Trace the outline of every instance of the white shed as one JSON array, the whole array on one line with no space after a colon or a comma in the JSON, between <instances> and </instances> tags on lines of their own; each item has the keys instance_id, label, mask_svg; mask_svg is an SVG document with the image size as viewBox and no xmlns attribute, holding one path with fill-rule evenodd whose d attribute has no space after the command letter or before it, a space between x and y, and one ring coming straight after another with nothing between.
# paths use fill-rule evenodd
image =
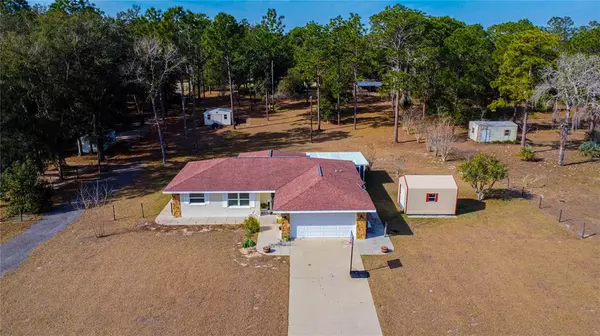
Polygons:
<instances>
[{"instance_id":1,"label":"white shed","mask_svg":"<svg viewBox=\"0 0 600 336\"><path fill-rule=\"evenodd\" d=\"M517 135L518 125L511 121L469 121L469 138L477 142L509 141L516 141Z\"/></svg>"},{"instance_id":2,"label":"white shed","mask_svg":"<svg viewBox=\"0 0 600 336\"><path fill-rule=\"evenodd\" d=\"M204 124L208 126L215 124L220 125L232 125L232 110L227 108L214 108L216 109L211 109L204 112Z\"/></svg>"},{"instance_id":3,"label":"white shed","mask_svg":"<svg viewBox=\"0 0 600 336\"><path fill-rule=\"evenodd\" d=\"M450 215L454 215L456 211L458 196L458 187L452 175L404 175L399 179L398 198L398 203L406 215L425 215L429 216Z\"/></svg>"}]
</instances>

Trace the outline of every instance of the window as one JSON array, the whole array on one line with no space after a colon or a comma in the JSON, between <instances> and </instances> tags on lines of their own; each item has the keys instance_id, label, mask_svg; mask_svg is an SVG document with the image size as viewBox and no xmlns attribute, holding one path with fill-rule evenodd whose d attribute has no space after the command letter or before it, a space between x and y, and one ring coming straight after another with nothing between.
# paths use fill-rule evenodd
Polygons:
<instances>
[{"instance_id":1,"label":"window","mask_svg":"<svg viewBox=\"0 0 600 336\"><path fill-rule=\"evenodd\" d=\"M504 136L510 136L510 130L504 130Z\"/></svg>"},{"instance_id":2,"label":"window","mask_svg":"<svg viewBox=\"0 0 600 336\"><path fill-rule=\"evenodd\" d=\"M223 117L224 120L227 120L228 119L228 115L226 114L224 114Z\"/></svg>"},{"instance_id":3,"label":"window","mask_svg":"<svg viewBox=\"0 0 600 336\"><path fill-rule=\"evenodd\" d=\"M474 127L471 128L471 133L474 133Z\"/></svg>"},{"instance_id":4,"label":"window","mask_svg":"<svg viewBox=\"0 0 600 336\"><path fill-rule=\"evenodd\" d=\"M205 194L201 193L193 193L189 194L189 203L192 204L204 204L205 202Z\"/></svg>"},{"instance_id":5,"label":"window","mask_svg":"<svg viewBox=\"0 0 600 336\"><path fill-rule=\"evenodd\" d=\"M426 198L426 202L438 202L438 193L427 193Z\"/></svg>"},{"instance_id":6,"label":"window","mask_svg":"<svg viewBox=\"0 0 600 336\"><path fill-rule=\"evenodd\" d=\"M210 120L211 119L211 115L209 114L207 114L207 120Z\"/></svg>"},{"instance_id":7,"label":"window","mask_svg":"<svg viewBox=\"0 0 600 336\"><path fill-rule=\"evenodd\" d=\"M250 204L250 194L248 193L228 193L227 195L228 207L245 206L249 206Z\"/></svg>"}]
</instances>

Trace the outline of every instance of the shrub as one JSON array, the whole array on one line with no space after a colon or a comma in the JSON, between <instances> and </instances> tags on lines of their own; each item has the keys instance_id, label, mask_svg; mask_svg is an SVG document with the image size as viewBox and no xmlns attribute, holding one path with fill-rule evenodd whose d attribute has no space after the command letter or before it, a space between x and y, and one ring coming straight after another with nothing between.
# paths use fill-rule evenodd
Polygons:
<instances>
[{"instance_id":1,"label":"shrub","mask_svg":"<svg viewBox=\"0 0 600 336\"><path fill-rule=\"evenodd\" d=\"M289 242L291 239L289 235L285 235L282 237L282 241L285 242Z\"/></svg>"},{"instance_id":2,"label":"shrub","mask_svg":"<svg viewBox=\"0 0 600 336\"><path fill-rule=\"evenodd\" d=\"M585 133L585 139L586 141L590 141L598 143L600 143L600 131L593 129L594 130L590 130Z\"/></svg>"},{"instance_id":3,"label":"shrub","mask_svg":"<svg viewBox=\"0 0 600 336\"><path fill-rule=\"evenodd\" d=\"M248 239L247 240L246 239L242 245L243 248L247 248L251 247L256 246L256 242L252 241L254 240Z\"/></svg>"},{"instance_id":4,"label":"shrub","mask_svg":"<svg viewBox=\"0 0 600 336\"><path fill-rule=\"evenodd\" d=\"M247 237L251 237L254 234L260 231L260 224L257 218L253 216L249 216L244 220L243 225L245 232Z\"/></svg>"},{"instance_id":5,"label":"shrub","mask_svg":"<svg viewBox=\"0 0 600 336\"><path fill-rule=\"evenodd\" d=\"M500 162L495 156L483 153L478 153L468 160L460 164L457 169L462 179L471 185L474 189L477 195L478 200L483 200L484 196L486 196L496 182L507 177L508 173L507 166Z\"/></svg>"},{"instance_id":6,"label":"shrub","mask_svg":"<svg viewBox=\"0 0 600 336\"><path fill-rule=\"evenodd\" d=\"M593 158L600 157L600 143L597 143L592 141L589 141L582 143L579 148L579 151L585 156L591 159Z\"/></svg>"},{"instance_id":7,"label":"shrub","mask_svg":"<svg viewBox=\"0 0 600 336\"><path fill-rule=\"evenodd\" d=\"M534 161L536 158L536 154L532 147L530 146L524 146L526 147L522 147L517 154L520 157L524 160L527 161Z\"/></svg>"},{"instance_id":8,"label":"shrub","mask_svg":"<svg viewBox=\"0 0 600 336\"><path fill-rule=\"evenodd\" d=\"M3 173L1 177L2 198L8 202L7 213L9 216L27 212L34 213L40 213L46 211L50 206L51 190L45 182L39 180L39 173L33 162L27 161L25 162L15 162L7 169Z\"/></svg>"}]
</instances>

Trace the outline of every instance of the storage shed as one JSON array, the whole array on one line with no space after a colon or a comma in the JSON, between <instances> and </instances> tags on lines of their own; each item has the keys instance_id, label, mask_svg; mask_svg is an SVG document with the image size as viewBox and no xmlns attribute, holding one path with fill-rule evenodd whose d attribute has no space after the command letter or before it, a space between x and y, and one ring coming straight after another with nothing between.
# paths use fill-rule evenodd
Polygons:
<instances>
[{"instance_id":1,"label":"storage shed","mask_svg":"<svg viewBox=\"0 0 600 336\"><path fill-rule=\"evenodd\" d=\"M207 127L215 124L220 125L232 125L232 110L227 108L214 108L216 109L211 109L204 112L204 123Z\"/></svg>"},{"instance_id":2,"label":"storage shed","mask_svg":"<svg viewBox=\"0 0 600 336\"><path fill-rule=\"evenodd\" d=\"M404 175L399 179L398 202L405 214L410 215L428 215L432 216L443 215L455 215L458 197L458 187L452 175Z\"/></svg>"},{"instance_id":3,"label":"storage shed","mask_svg":"<svg viewBox=\"0 0 600 336\"><path fill-rule=\"evenodd\" d=\"M511 121L469 121L469 138L477 142L509 141L515 141L517 137L517 133L518 125Z\"/></svg>"}]
</instances>

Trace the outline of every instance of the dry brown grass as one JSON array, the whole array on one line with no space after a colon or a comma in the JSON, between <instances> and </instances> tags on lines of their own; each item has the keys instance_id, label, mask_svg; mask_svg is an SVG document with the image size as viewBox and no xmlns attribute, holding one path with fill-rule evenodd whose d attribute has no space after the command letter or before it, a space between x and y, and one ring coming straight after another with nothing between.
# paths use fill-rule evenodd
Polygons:
<instances>
[{"instance_id":1,"label":"dry brown grass","mask_svg":"<svg viewBox=\"0 0 600 336\"><path fill-rule=\"evenodd\" d=\"M287 333L288 279L289 270L287 258L255 257L247 258L238 251L243 238L243 229L202 232L183 230L153 231L136 228L136 223L141 224L139 203L144 201L147 217L155 216L166 202L165 196L157 192L139 197L128 197L127 193L114 203L118 210L118 221L112 221L111 205L98 210L88 210L80 220L35 250L27 261L17 270L4 276L0 281L2 323L0 333L4 335L62 335L66 334L81 335L155 335L159 334L196 335L272 334L282 335ZM95 239L89 225L97 220L105 221L108 237ZM148 180L145 175L133 182L138 185Z\"/></svg>"},{"instance_id":2,"label":"dry brown grass","mask_svg":"<svg viewBox=\"0 0 600 336\"><path fill-rule=\"evenodd\" d=\"M486 210L461 215L455 219L408 219L415 236L396 236L392 238L396 250L386 257L364 256L365 268L371 272L370 285L383 332L390 335L438 335L443 334L512 335L594 335L600 333L600 249L597 239L579 240L525 200L492 200L486 202ZM387 268L387 260L399 259L403 267L392 269Z\"/></svg>"},{"instance_id":3,"label":"dry brown grass","mask_svg":"<svg viewBox=\"0 0 600 336\"><path fill-rule=\"evenodd\" d=\"M23 220L21 222L19 216L15 216L8 218L6 214L6 204L0 201L0 244L2 244L16 236L22 233L26 230L32 225L36 223L41 217L40 215L24 215Z\"/></svg>"}]
</instances>

